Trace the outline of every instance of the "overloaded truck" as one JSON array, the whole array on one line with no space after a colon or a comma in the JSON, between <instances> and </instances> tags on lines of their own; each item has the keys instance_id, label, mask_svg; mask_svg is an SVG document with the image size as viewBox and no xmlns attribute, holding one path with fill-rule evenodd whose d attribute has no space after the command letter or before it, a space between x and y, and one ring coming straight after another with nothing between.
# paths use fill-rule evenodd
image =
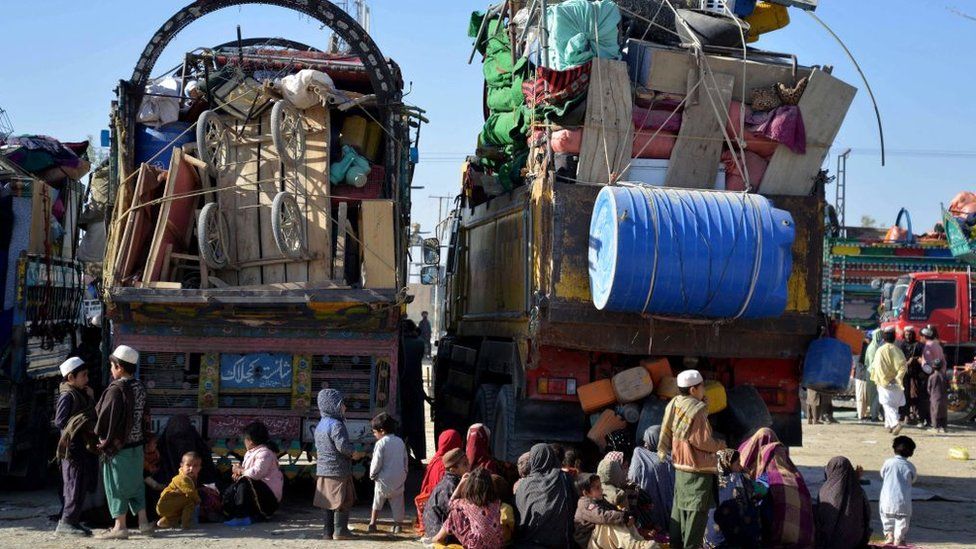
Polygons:
<instances>
[{"instance_id":1,"label":"overloaded truck","mask_svg":"<svg viewBox=\"0 0 976 549\"><path fill-rule=\"evenodd\" d=\"M475 153L465 163L442 280L430 266L428 280L444 283L443 315L447 335L439 341L434 377L437 430L481 422L491 427L495 457L512 460L535 441L580 444L588 437L601 447L607 423L595 415L613 409L632 426L659 423L666 399L676 393L673 375L694 367L724 387L715 390L713 424L731 442L759 426L770 424L787 444L801 444L800 387L808 346L826 329L821 303L825 206L823 162L857 90L833 76L827 67L808 67L789 61L791 56L742 47L739 32L717 36L714 24L745 28L768 8L787 13L779 3L757 3L753 14L662 8L660 20L634 2L566 2L550 5L544 15L517 2L475 16L469 29L484 57L486 122ZM749 123L783 115L803 117L803 146ZM830 368L849 370L850 360Z\"/></svg>"},{"instance_id":2,"label":"overloaded truck","mask_svg":"<svg viewBox=\"0 0 976 549\"><path fill-rule=\"evenodd\" d=\"M87 143L64 144L47 136L7 136L0 134L0 304L0 476L11 486L37 487L43 485L48 462L54 455L56 432L51 425L60 379L59 365L79 347L79 327L83 320L81 307L85 294L82 265L76 257L83 188L79 180L88 170Z\"/></svg>"},{"instance_id":3,"label":"overloaded truck","mask_svg":"<svg viewBox=\"0 0 976 549\"><path fill-rule=\"evenodd\" d=\"M127 344L140 351L139 376L146 384L154 431L160 433L173 414L187 414L220 456L243 453L242 427L260 418L288 457L283 466L288 477L309 472L298 460L305 450L314 451L313 432L319 417L315 394L325 386L341 390L348 408L347 425L360 450L371 446L369 419L381 410L397 415L400 321L406 300L405 283L411 181L421 111L403 104L401 72L356 20L331 2L200 0L176 12L149 41L130 78L120 81L112 113L112 178L115 200L105 260L105 295L112 324L112 345ZM188 52L180 66L150 78L164 47L187 25L219 9L246 4L268 4L290 9L333 30L338 48L326 52L285 38L248 38Z\"/></svg>"}]
</instances>

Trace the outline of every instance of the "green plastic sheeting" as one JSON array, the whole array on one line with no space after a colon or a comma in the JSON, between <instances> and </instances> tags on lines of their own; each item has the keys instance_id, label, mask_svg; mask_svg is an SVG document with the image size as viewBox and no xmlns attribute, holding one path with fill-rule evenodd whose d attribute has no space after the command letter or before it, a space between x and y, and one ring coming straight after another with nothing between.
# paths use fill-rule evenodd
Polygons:
<instances>
[{"instance_id":1,"label":"green plastic sheeting","mask_svg":"<svg viewBox=\"0 0 976 549\"><path fill-rule=\"evenodd\" d=\"M618 35L618 29L621 19L620 10L612 0L568 0L560 4L550 6L547 11L547 22L549 34L549 67L558 70L565 70L582 65L594 57L613 59L621 59L621 54Z\"/></svg>"},{"instance_id":2,"label":"green plastic sheeting","mask_svg":"<svg viewBox=\"0 0 976 549\"><path fill-rule=\"evenodd\" d=\"M489 87L487 91L487 106L491 112L508 112L513 111L524 104L524 96L521 88L523 80L519 79L512 86L504 87Z\"/></svg>"},{"instance_id":3,"label":"green plastic sheeting","mask_svg":"<svg viewBox=\"0 0 976 549\"><path fill-rule=\"evenodd\" d=\"M503 146L525 144L528 127L524 108L511 112L492 113L486 122L479 138L480 143L493 146Z\"/></svg>"}]
</instances>

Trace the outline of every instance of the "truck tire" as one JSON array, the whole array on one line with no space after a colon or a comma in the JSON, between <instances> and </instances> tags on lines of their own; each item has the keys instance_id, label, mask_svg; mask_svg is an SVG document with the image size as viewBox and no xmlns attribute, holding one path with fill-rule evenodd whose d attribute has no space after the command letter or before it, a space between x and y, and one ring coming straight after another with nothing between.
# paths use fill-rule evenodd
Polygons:
<instances>
[{"instance_id":1,"label":"truck tire","mask_svg":"<svg viewBox=\"0 0 976 549\"><path fill-rule=\"evenodd\" d=\"M498 396L501 386L494 384L484 384L479 386L476 392L474 404L470 420L472 424L477 423L482 423L491 429L495 416L495 410Z\"/></svg>"},{"instance_id":2,"label":"truck tire","mask_svg":"<svg viewBox=\"0 0 976 549\"><path fill-rule=\"evenodd\" d=\"M505 385L500 388L496 402L492 432L492 447L494 458L511 463L516 462L520 454L527 450L528 444L517 440L516 436L516 406L514 389L512 385Z\"/></svg>"},{"instance_id":3,"label":"truck tire","mask_svg":"<svg viewBox=\"0 0 976 549\"><path fill-rule=\"evenodd\" d=\"M723 431L734 440L741 440L760 428L773 426L773 419L765 403L762 399L757 389L751 385L738 385L729 390L727 394L728 406L723 415Z\"/></svg>"}]
</instances>

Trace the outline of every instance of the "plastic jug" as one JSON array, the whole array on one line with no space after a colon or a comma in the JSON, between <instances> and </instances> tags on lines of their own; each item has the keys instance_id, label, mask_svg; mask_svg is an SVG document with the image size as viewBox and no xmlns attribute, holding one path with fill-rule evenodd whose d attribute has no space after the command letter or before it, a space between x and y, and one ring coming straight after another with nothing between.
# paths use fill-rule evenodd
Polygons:
<instances>
[{"instance_id":1,"label":"plastic jug","mask_svg":"<svg viewBox=\"0 0 976 549\"><path fill-rule=\"evenodd\" d=\"M577 394L582 408L585 413L590 413L612 405L617 402L612 381L609 379L603 379L588 384L582 385L577 388Z\"/></svg>"},{"instance_id":2,"label":"plastic jug","mask_svg":"<svg viewBox=\"0 0 976 549\"><path fill-rule=\"evenodd\" d=\"M615 394L618 402L623 403L635 402L644 398L652 392L653 388L653 383L651 379L650 374L645 368L639 366L622 371L613 376L612 380Z\"/></svg>"}]
</instances>

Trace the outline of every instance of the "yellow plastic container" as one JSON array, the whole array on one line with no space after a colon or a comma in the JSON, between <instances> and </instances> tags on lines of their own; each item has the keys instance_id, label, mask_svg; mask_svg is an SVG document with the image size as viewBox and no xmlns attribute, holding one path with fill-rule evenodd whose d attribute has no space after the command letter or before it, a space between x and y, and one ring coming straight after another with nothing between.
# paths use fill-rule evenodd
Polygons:
<instances>
[{"instance_id":1,"label":"yellow plastic container","mask_svg":"<svg viewBox=\"0 0 976 549\"><path fill-rule=\"evenodd\" d=\"M361 116L348 116L343 122L341 133L341 140L342 144L351 146L361 153L365 153L367 142L367 133L368 123L367 119Z\"/></svg>"},{"instance_id":2,"label":"yellow plastic container","mask_svg":"<svg viewBox=\"0 0 976 549\"><path fill-rule=\"evenodd\" d=\"M668 399L673 398L679 394L676 377L668 376L661 379L661 383L656 386L655 393L657 396L663 399Z\"/></svg>"},{"instance_id":3,"label":"yellow plastic container","mask_svg":"<svg viewBox=\"0 0 976 549\"><path fill-rule=\"evenodd\" d=\"M577 394L582 408L585 413L590 413L614 404L617 402L613 384L610 379L603 379L577 387Z\"/></svg>"},{"instance_id":4,"label":"yellow plastic container","mask_svg":"<svg viewBox=\"0 0 976 549\"><path fill-rule=\"evenodd\" d=\"M761 1L756 4L755 9L751 15L745 18L745 21L749 23L750 29L747 40L751 43L757 41L760 35L784 28L790 23L790 17L786 6Z\"/></svg>"},{"instance_id":5,"label":"yellow plastic container","mask_svg":"<svg viewBox=\"0 0 976 549\"><path fill-rule=\"evenodd\" d=\"M365 156L370 162L375 164L380 162L380 149L382 141L382 137L383 131L380 125L372 121L367 124L365 147L363 151Z\"/></svg>"},{"instance_id":6,"label":"yellow plastic container","mask_svg":"<svg viewBox=\"0 0 976 549\"><path fill-rule=\"evenodd\" d=\"M622 404L633 402L641 400L653 392L653 383L650 374L645 368L639 366L622 371L613 376L612 380L614 391L617 401Z\"/></svg>"},{"instance_id":7,"label":"yellow plastic container","mask_svg":"<svg viewBox=\"0 0 976 549\"><path fill-rule=\"evenodd\" d=\"M719 382L714 380L706 380L704 383L705 394L708 407L708 414L714 414L720 412L727 407L727 395L725 387Z\"/></svg>"}]
</instances>

